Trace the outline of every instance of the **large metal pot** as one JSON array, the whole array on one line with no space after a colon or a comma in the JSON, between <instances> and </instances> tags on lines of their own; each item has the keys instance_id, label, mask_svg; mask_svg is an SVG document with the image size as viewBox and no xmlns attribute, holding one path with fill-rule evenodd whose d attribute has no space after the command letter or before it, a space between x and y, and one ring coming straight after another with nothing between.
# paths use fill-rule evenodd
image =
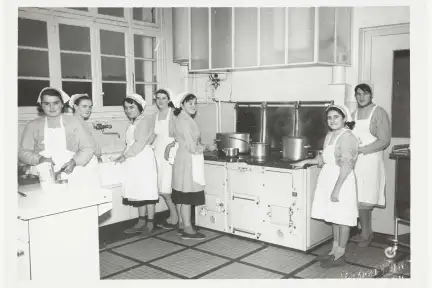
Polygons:
<instances>
[{"instance_id":1,"label":"large metal pot","mask_svg":"<svg viewBox=\"0 0 432 288\"><path fill-rule=\"evenodd\" d=\"M309 144L307 139L308 138L302 137L283 136L285 137L282 137L282 159L286 161L299 161L308 158L308 150L311 146Z\"/></svg>"},{"instance_id":2,"label":"large metal pot","mask_svg":"<svg viewBox=\"0 0 432 288\"><path fill-rule=\"evenodd\" d=\"M228 148L238 148L238 153L241 154L248 154L249 152L250 133L242 133L230 132L228 133L217 133L216 136L216 143L218 150L222 150Z\"/></svg>"},{"instance_id":3,"label":"large metal pot","mask_svg":"<svg viewBox=\"0 0 432 288\"><path fill-rule=\"evenodd\" d=\"M271 151L271 146L267 143L257 142L253 142L250 144L251 152L251 157L254 158L259 161L261 160L263 161L264 160L270 155Z\"/></svg>"}]
</instances>

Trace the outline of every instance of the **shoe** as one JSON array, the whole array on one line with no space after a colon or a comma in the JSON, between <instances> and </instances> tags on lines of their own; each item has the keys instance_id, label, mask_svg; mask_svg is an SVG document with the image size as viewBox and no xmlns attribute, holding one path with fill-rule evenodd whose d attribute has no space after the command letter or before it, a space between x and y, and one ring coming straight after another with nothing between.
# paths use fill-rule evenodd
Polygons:
<instances>
[{"instance_id":1,"label":"shoe","mask_svg":"<svg viewBox=\"0 0 432 288\"><path fill-rule=\"evenodd\" d=\"M201 240L206 238L206 235L202 234L203 233L196 232L195 234L191 234L184 232L183 232L181 236L183 238L181 239L197 240Z\"/></svg>"},{"instance_id":2,"label":"shoe","mask_svg":"<svg viewBox=\"0 0 432 288\"><path fill-rule=\"evenodd\" d=\"M143 233L148 231L148 229L145 225L141 227L134 227L124 230L125 235L126 234L130 234Z\"/></svg>"},{"instance_id":3,"label":"shoe","mask_svg":"<svg viewBox=\"0 0 432 288\"><path fill-rule=\"evenodd\" d=\"M333 255L326 254L322 254L317 256L316 255L316 260L320 261L321 262L325 261L332 257Z\"/></svg>"},{"instance_id":4,"label":"shoe","mask_svg":"<svg viewBox=\"0 0 432 288\"><path fill-rule=\"evenodd\" d=\"M320 263L320 265L321 267L326 269L334 267L339 267L343 266L347 264L345 260L345 255L344 255L336 260L334 255L331 255L331 257L327 259L327 260Z\"/></svg>"},{"instance_id":5,"label":"shoe","mask_svg":"<svg viewBox=\"0 0 432 288\"><path fill-rule=\"evenodd\" d=\"M363 236L360 234L358 234L352 237L351 238L350 240L354 242L361 242L365 240Z\"/></svg>"},{"instance_id":6,"label":"shoe","mask_svg":"<svg viewBox=\"0 0 432 288\"><path fill-rule=\"evenodd\" d=\"M167 222L167 220L164 220L166 221L157 225L157 226L161 228L166 230L170 230L176 228L177 226L177 224L172 224Z\"/></svg>"},{"instance_id":7,"label":"shoe","mask_svg":"<svg viewBox=\"0 0 432 288\"><path fill-rule=\"evenodd\" d=\"M363 237L363 241L358 242L358 244L357 244L360 248L364 248L368 246L369 246L370 242L371 243L373 237L372 233L368 239L364 239Z\"/></svg>"}]
</instances>

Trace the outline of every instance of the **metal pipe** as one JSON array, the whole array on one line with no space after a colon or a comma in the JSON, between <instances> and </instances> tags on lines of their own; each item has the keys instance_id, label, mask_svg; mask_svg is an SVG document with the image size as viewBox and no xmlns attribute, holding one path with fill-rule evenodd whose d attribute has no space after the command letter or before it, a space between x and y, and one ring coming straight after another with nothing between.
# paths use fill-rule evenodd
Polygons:
<instances>
[{"instance_id":1,"label":"metal pipe","mask_svg":"<svg viewBox=\"0 0 432 288\"><path fill-rule=\"evenodd\" d=\"M262 104L262 111L261 115L262 115L261 121L262 125L261 129L260 142L262 143L266 143L267 123L267 104L268 103L264 102Z\"/></svg>"}]
</instances>

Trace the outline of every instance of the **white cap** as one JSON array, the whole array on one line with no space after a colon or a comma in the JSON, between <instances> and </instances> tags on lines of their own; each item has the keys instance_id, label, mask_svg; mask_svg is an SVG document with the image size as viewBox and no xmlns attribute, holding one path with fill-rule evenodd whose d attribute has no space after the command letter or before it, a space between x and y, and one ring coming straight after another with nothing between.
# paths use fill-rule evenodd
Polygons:
<instances>
[{"instance_id":1,"label":"white cap","mask_svg":"<svg viewBox=\"0 0 432 288\"><path fill-rule=\"evenodd\" d=\"M49 89L55 90L55 91L59 92L62 98L63 103L64 103L68 102L70 98L68 94L61 90L56 88L50 87L46 87L42 89L37 100L37 103L41 104L41 96L43 92Z\"/></svg>"},{"instance_id":2,"label":"white cap","mask_svg":"<svg viewBox=\"0 0 432 288\"><path fill-rule=\"evenodd\" d=\"M69 105L72 109L74 105L76 100L79 98L86 96L88 97L88 94L76 94L72 95L69 101Z\"/></svg>"},{"instance_id":3,"label":"white cap","mask_svg":"<svg viewBox=\"0 0 432 288\"><path fill-rule=\"evenodd\" d=\"M167 88L161 88L156 91L156 92L161 91L165 91L168 95L170 99L171 102L174 96L174 94L172 90ZM155 92L154 98L155 100L156 98L156 94Z\"/></svg>"},{"instance_id":4,"label":"white cap","mask_svg":"<svg viewBox=\"0 0 432 288\"><path fill-rule=\"evenodd\" d=\"M126 98L128 98L134 100L138 103L144 108L145 108L146 104L146 102L142 96L138 94L129 94L131 95L127 95Z\"/></svg>"},{"instance_id":5,"label":"white cap","mask_svg":"<svg viewBox=\"0 0 432 288\"><path fill-rule=\"evenodd\" d=\"M176 96L172 101L172 102L176 108L180 108L182 102L185 98L188 95L192 93L189 92L183 92L177 95Z\"/></svg>"},{"instance_id":6,"label":"white cap","mask_svg":"<svg viewBox=\"0 0 432 288\"><path fill-rule=\"evenodd\" d=\"M344 105L330 105L326 110L327 112L330 108L334 107L339 109L343 113L345 117L347 122L352 122L353 120L350 112L348 108Z\"/></svg>"}]
</instances>

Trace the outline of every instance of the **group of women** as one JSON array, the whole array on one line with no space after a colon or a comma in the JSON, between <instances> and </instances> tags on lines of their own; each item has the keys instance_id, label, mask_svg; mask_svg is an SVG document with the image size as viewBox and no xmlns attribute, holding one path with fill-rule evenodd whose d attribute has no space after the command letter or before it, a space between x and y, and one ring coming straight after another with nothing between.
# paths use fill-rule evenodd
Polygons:
<instances>
[{"instance_id":1,"label":"group of women","mask_svg":"<svg viewBox=\"0 0 432 288\"><path fill-rule=\"evenodd\" d=\"M155 228L154 217L156 204L160 195L166 202L171 215L160 227L167 229L177 228L178 234L185 239L202 239L206 237L192 226L191 215L192 206L205 204L203 150L216 150L214 143L205 145L201 142L200 131L195 121L197 97L189 93L182 93L174 97L168 89L159 89L155 94L158 114L143 114L147 102L138 94L128 95L123 101L124 112L130 121L126 133L126 148L115 161L124 167L123 188L124 204L139 208L139 221L125 233L151 233ZM322 267L328 267L345 264L344 257L351 227L356 225L359 214L362 227L362 235L356 235L361 245L367 246L372 236L370 220L371 207L384 204L384 187L385 179L382 150L389 145L390 134L388 117L384 110L372 103L372 91L368 85L361 84L354 88L359 109L353 116L344 105L329 106L326 113L329 132L325 140L323 153L315 158L293 163L296 169L308 164L318 164L322 166L313 200L311 217L333 223L333 247L328 254L319 256ZM31 121L26 125L20 145L19 160L27 165L36 165L46 162L52 163L55 171L63 171L72 183L79 183L94 170L101 151L84 121L91 115L92 101L86 94L73 95L70 99L63 91L53 88L46 88L41 91L37 103L44 116ZM67 101L74 111L74 116L62 114Z\"/></svg>"},{"instance_id":2,"label":"group of women","mask_svg":"<svg viewBox=\"0 0 432 288\"><path fill-rule=\"evenodd\" d=\"M126 147L115 162L122 166L123 176L123 204L138 207L139 219L135 226L124 231L127 233L151 233L155 228L154 218L155 206L160 196L165 200L170 212L170 217L159 226L165 229L177 228L178 234L185 239L202 239L206 237L192 226L191 211L193 205L201 205L205 204L204 187L204 165L203 150L215 150L215 144L202 144L198 126L193 119L196 114L196 96L190 93L182 93L175 96L167 89L160 89L154 94L158 110L156 114L144 113L146 102L141 95L136 94L128 95L123 101L124 112L130 121L126 133ZM44 115L27 123L21 138L18 157L22 163L33 166L47 162L52 164L55 171L67 179L70 185L79 185L83 189L89 189L88 182L98 178L96 167L101 155L101 149L94 139L91 129L85 122L91 115L92 101L87 94L77 94L70 97L60 89L48 87L42 90L37 101L38 109ZM66 103L73 109L75 115L68 115L64 113Z\"/></svg>"},{"instance_id":3,"label":"group of women","mask_svg":"<svg viewBox=\"0 0 432 288\"><path fill-rule=\"evenodd\" d=\"M372 92L370 86L366 84L359 84L354 89L358 106L357 110L352 116L347 107L342 105L332 105L327 108L326 113L329 132L326 137L322 154L313 159L304 160L293 164L296 169L308 164L317 164L322 167L319 175L312 206L311 217L333 223L333 245L330 253L317 256L323 268L345 265L345 253L350 234L350 227L357 225L357 219L360 215L362 234L355 236L352 240L358 242L359 247L366 247L372 239L372 231L370 214L374 206L383 206L385 202L384 188L385 182L385 175L383 157L383 150L390 145L390 132L388 116L384 109L372 103Z\"/></svg>"}]
</instances>

